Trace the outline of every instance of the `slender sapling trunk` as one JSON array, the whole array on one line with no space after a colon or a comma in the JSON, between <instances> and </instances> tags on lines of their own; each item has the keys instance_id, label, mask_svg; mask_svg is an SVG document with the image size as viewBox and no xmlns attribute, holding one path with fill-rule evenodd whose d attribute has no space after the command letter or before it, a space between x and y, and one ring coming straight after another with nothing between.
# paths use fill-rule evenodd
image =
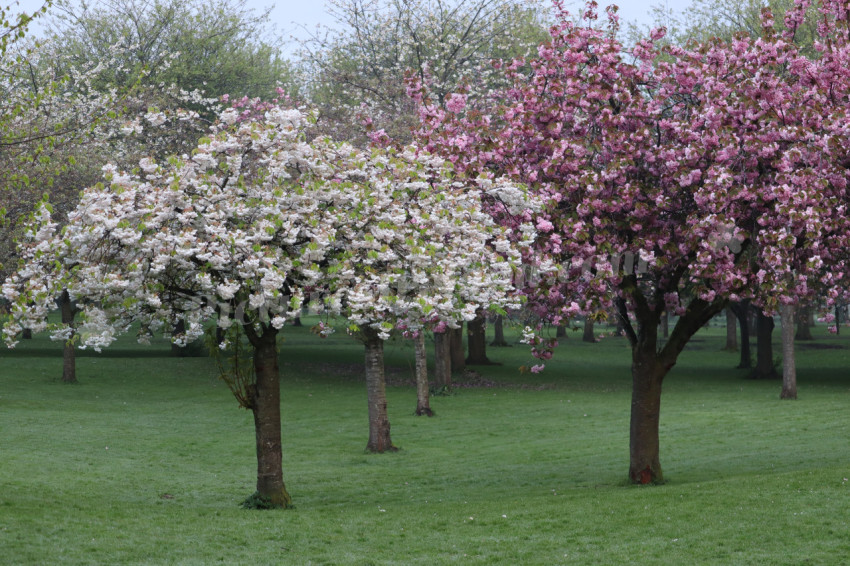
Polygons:
<instances>
[{"instance_id":1,"label":"slender sapling trunk","mask_svg":"<svg viewBox=\"0 0 850 566\"><path fill-rule=\"evenodd\" d=\"M64 343L63 354L63 365L62 382L71 384L79 382L76 377L75 354L75 347L73 341L75 335L75 331L74 330ZM62 323L73 328L76 310L71 301L69 294L67 290L63 290L59 300L60 304L61 318Z\"/></svg>"},{"instance_id":2,"label":"slender sapling trunk","mask_svg":"<svg viewBox=\"0 0 850 566\"><path fill-rule=\"evenodd\" d=\"M780 309L782 340L783 362L781 399L797 399L797 387L795 357L794 328L794 307L791 305L782 305Z\"/></svg>"},{"instance_id":3,"label":"slender sapling trunk","mask_svg":"<svg viewBox=\"0 0 850 566\"><path fill-rule=\"evenodd\" d=\"M417 389L417 406L415 414L418 416L427 415L428 417L435 415L430 407L430 396L427 367L427 357L424 332L420 331L414 340L415 350L415 369Z\"/></svg>"}]
</instances>

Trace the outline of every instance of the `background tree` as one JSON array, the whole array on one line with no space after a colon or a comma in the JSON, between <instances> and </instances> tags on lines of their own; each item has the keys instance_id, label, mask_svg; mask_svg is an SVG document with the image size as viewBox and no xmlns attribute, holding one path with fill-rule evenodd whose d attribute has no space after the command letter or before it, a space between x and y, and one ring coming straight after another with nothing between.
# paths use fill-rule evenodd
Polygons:
<instances>
[{"instance_id":1,"label":"background tree","mask_svg":"<svg viewBox=\"0 0 850 566\"><path fill-rule=\"evenodd\" d=\"M787 31L784 19L786 12L795 6L795 0L692 0L689 5L678 14L662 5L656 5L651 9L654 25L642 27L632 24L628 26L627 35L632 43L648 35L652 27L664 27L669 31L665 40L683 46L690 41L706 42L714 38L720 38L729 41L737 34L745 34L751 37L759 37L763 33L762 18L762 10L769 9L776 19L776 30ZM811 49L816 33L816 10L811 9L808 18L800 25L795 25L795 40L804 52L810 56L814 53Z\"/></svg>"},{"instance_id":2,"label":"background tree","mask_svg":"<svg viewBox=\"0 0 850 566\"><path fill-rule=\"evenodd\" d=\"M364 143L365 137L359 122L367 115L375 130L383 129L392 137L403 142L410 139L410 130L416 123L415 106L406 94L402 77L409 69L430 82L439 101L464 82L476 89L499 79L490 66L490 60L523 55L535 47L546 35L546 13L539 3L515 0L337 0L331 3L331 13L339 27L303 43L302 57L307 68L310 99L320 110L320 128L338 138Z\"/></svg>"},{"instance_id":3,"label":"background tree","mask_svg":"<svg viewBox=\"0 0 850 566\"><path fill-rule=\"evenodd\" d=\"M113 59L116 46L122 47L121 56L114 64L102 67L98 78L103 88L131 85L140 73L147 72L149 84L176 85L188 92L198 91L208 98L227 94L234 98L249 97L274 98L279 84L295 89L291 64L280 54L280 41L269 30L269 9L258 13L247 7L246 0L105 0L94 3L59 0L47 26L47 37L58 43L65 54L67 65L76 68Z\"/></svg>"}]
</instances>

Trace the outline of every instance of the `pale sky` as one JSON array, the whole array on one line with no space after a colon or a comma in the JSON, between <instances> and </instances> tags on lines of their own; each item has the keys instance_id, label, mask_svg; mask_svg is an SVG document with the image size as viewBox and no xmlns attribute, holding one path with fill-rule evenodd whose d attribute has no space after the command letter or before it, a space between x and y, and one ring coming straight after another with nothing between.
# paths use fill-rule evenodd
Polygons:
<instances>
[{"instance_id":1,"label":"pale sky","mask_svg":"<svg viewBox=\"0 0 850 566\"><path fill-rule=\"evenodd\" d=\"M328 15L325 0L247 0L247 5L258 11L265 7L274 6L271 15L271 22L280 34L286 38L293 36L300 38L306 38L308 34L307 30L315 30L317 25L334 26L334 20ZM678 13L690 5L690 0L622 0L618 2L608 2L604 0L597 0L602 8L610 3L616 3L620 8L621 21L648 25L652 23L649 17L650 7L659 5L664 6ZM42 5L42 0L18 0L18 5L14 6L15 0L2 0L4 5L13 4L12 11L31 11ZM584 1L568 0L566 4L581 7ZM98 0L90 0L91 4L96 4Z\"/></svg>"}]
</instances>

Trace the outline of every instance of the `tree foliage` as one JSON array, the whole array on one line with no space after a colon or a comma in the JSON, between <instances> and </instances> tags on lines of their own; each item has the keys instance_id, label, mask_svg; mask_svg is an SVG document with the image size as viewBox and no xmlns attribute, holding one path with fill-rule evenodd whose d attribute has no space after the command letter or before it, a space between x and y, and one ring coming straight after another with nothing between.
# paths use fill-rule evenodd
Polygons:
<instances>
[{"instance_id":1,"label":"tree foliage","mask_svg":"<svg viewBox=\"0 0 850 566\"><path fill-rule=\"evenodd\" d=\"M116 46L122 47L122 57L101 69L98 78L103 88L133 84L140 73L145 72L151 84L175 85L187 92L198 91L209 97L225 95L272 98L279 84L293 87L291 66L280 54L279 40L268 32L269 10L256 13L246 5L246 0L105 0L94 4L60 0L48 27L48 36L59 45L66 55L63 61L69 68L82 68L101 61L113 60Z\"/></svg>"},{"instance_id":2,"label":"tree foliage","mask_svg":"<svg viewBox=\"0 0 850 566\"><path fill-rule=\"evenodd\" d=\"M141 323L140 340L160 330L182 345L202 335L206 320L214 319L222 330L238 324L253 347L254 372L228 381L240 403L254 412L257 439L258 495L285 507L290 501L282 481L276 337L287 321L297 317L309 297L332 313L344 312L358 331L373 334L379 344L396 328L417 331L427 326L471 317L477 308L504 305L520 255L510 244L510 230L494 223L482 209L482 191L493 202L526 218L527 197L521 188L501 182L455 178L444 161L411 148L363 153L321 137L307 143L308 114L276 104L256 103L250 106L228 108L191 154L161 160L143 158L132 172L106 166L105 182L88 188L64 227L54 221L48 204L39 207L22 243L23 267L4 282L2 292L11 305L10 319L3 327L4 338L13 346L24 328L40 331L50 328L55 338L67 340L76 332L83 347L104 348L135 322ZM55 308L55 299L66 292L84 305L80 327L48 324L47 314ZM523 226L520 238L533 238L533 227Z\"/></svg>"},{"instance_id":3,"label":"tree foliage","mask_svg":"<svg viewBox=\"0 0 850 566\"><path fill-rule=\"evenodd\" d=\"M339 0L331 4L338 28L304 43L303 55L308 68L310 98L320 109L320 124L337 138L364 141L360 121L365 116L372 120L374 129L384 129L393 139L410 140L410 128L415 124L415 110L405 92L403 77L409 69L431 84L439 100L465 83L475 90L497 79L490 66L490 60L523 55L545 38L545 13L537 3L513 0Z\"/></svg>"}]
</instances>

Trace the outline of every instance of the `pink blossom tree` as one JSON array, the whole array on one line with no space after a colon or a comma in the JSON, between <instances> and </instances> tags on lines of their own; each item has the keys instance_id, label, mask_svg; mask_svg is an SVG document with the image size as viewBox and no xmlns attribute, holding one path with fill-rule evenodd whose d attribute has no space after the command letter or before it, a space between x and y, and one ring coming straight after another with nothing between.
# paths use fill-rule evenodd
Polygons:
<instances>
[{"instance_id":1,"label":"pink blossom tree","mask_svg":"<svg viewBox=\"0 0 850 566\"><path fill-rule=\"evenodd\" d=\"M426 88L412 80L409 90L420 102L427 147L450 158L459 169L483 174L502 173L529 184L549 205L537 219L536 277L526 287L530 304L553 323L615 306L632 348L632 383L629 478L638 484L663 482L659 453L659 420L662 383L690 338L731 300L752 298L769 311L809 295L815 284L833 288L844 271L849 228L846 216L848 105L850 83L845 72L848 53L847 11L841 2L825 1L820 7L818 59L805 58L794 43L794 34L806 17L808 2L801 1L785 15L785 31L777 32L770 11L763 13L763 36L756 39L742 35L726 42L718 39L684 48L659 44L665 30L656 30L628 53L617 40L616 8L608 8L608 28L588 25L596 19L596 2L589 2L582 23L574 24L562 8L550 42L539 46L537 56L500 65L512 86L493 93L485 105L451 105L447 111L430 102ZM660 318L665 310L679 316L666 341L659 337Z\"/></svg>"}]
</instances>

